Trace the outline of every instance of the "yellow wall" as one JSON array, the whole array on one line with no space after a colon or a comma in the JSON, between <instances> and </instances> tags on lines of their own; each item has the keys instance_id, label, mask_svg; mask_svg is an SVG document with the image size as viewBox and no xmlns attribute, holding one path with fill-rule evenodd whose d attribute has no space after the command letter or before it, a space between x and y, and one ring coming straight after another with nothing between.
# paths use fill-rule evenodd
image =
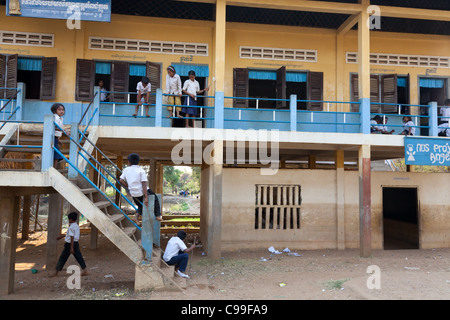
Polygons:
<instances>
[{"instance_id":1,"label":"yellow wall","mask_svg":"<svg viewBox=\"0 0 450 320\"><path fill-rule=\"evenodd\" d=\"M173 63L179 63L186 55L97 50L89 50L89 36L99 36L119 38L202 43L209 43L209 57L193 56L191 64L206 64L210 66L210 83L214 73L214 22L112 15L112 23L92 22L82 22L82 30L68 30L65 20L6 17L4 5L0 10L0 30L51 33L55 34L55 48L32 47L0 44L0 54L14 54L35 56L58 57L56 96L55 101L74 102L76 58L103 60L120 60L132 62L142 62L149 61L162 63L162 85L165 86L166 67ZM311 28L233 23L227 23L226 43L225 96L233 96L233 68L242 67L258 68L275 70L284 65L288 71L318 71L324 73L324 100L338 100L341 95L345 101L350 101L350 73L358 71L358 64L343 64L343 75L336 77L336 55L337 39L335 30ZM371 32L371 53L392 53L439 56L450 56L450 37L429 35ZM318 62L301 62L239 59L239 49L240 45L249 46L300 49L312 49L318 51ZM450 68L395 67L372 65L371 73L395 73L401 75L410 74L410 103L418 104L418 76L432 75L450 77ZM342 56L345 60L345 51L357 52L358 44L356 31L350 31L344 37ZM209 94L215 94L213 89ZM338 79L343 79L341 84Z\"/></svg>"}]
</instances>

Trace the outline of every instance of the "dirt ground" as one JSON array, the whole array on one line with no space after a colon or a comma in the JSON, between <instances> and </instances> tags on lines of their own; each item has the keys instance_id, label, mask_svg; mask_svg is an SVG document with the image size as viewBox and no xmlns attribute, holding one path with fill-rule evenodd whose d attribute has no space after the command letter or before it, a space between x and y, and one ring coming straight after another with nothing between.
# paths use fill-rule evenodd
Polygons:
<instances>
[{"instance_id":1,"label":"dirt ground","mask_svg":"<svg viewBox=\"0 0 450 320\"><path fill-rule=\"evenodd\" d=\"M299 256L284 254L272 254L269 250L225 252L219 261L213 261L203 254L202 248L195 249L187 270L192 279L187 281L187 288L182 292L134 292L134 264L104 236L99 236L98 248L94 250L89 248L89 235L81 235L80 246L88 267L89 275L82 277L80 289L68 289L66 283L69 276L64 270L57 277L51 278L45 269L46 253L46 232L34 232L27 241L19 240L17 249L14 293L7 296L0 296L2 300L175 300L357 300L375 299L392 300L416 299L425 300L431 299L446 300L450 298L450 249L410 250L373 250L371 258L359 258L359 250L352 249L340 251L330 250L295 251ZM367 282L371 274L367 274L367 268L373 264L380 268L380 289L368 289ZM64 268L77 263L72 255ZM164 249L168 238L164 238L161 245ZM186 242L193 241L191 235ZM60 240L61 251L64 240ZM285 248L274 248L281 251Z\"/></svg>"}]
</instances>

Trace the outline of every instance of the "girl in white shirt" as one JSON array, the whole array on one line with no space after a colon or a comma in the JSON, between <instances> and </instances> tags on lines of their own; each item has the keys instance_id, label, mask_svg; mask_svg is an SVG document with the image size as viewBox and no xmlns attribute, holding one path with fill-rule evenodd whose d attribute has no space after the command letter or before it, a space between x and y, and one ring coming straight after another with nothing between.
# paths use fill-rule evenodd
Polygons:
<instances>
[{"instance_id":1,"label":"girl in white shirt","mask_svg":"<svg viewBox=\"0 0 450 320\"><path fill-rule=\"evenodd\" d=\"M138 104L136 105L135 112L132 116L136 117L140 106L144 103L147 105L145 105L146 117L151 117L148 113L149 108L148 101L150 95L151 89L151 84L149 80L149 78L144 76L141 81L137 84L137 100Z\"/></svg>"},{"instance_id":2,"label":"girl in white shirt","mask_svg":"<svg viewBox=\"0 0 450 320\"><path fill-rule=\"evenodd\" d=\"M54 146L59 152L62 145L62 143L58 140L62 137L62 133L61 129L63 128L63 118L62 118L65 113L65 107L60 103L54 103L51 107L51 111L54 115L54 121L57 125L56 127L55 125L54 142ZM56 168L57 165L59 161L63 159L63 157L56 151L54 151L54 167ZM66 135L68 135L69 134L65 131Z\"/></svg>"},{"instance_id":3,"label":"girl in white shirt","mask_svg":"<svg viewBox=\"0 0 450 320\"><path fill-rule=\"evenodd\" d=\"M183 89L183 93L188 95L185 100L184 106L181 111L186 114L188 118L191 117L195 117L197 113L195 106L197 106L197 94L201 94L209 90L209 88L203 89L205 90L200 90L200 86L197 80L195 80L195 72L191 70L188 74L189 79L184 82ZM189 127L189 119L185 119L186 121L186 127ZM193 127L195 127L195 122L193 121Z\"/></svg>"},{"instance_id":4,"label":"girl in white shirt","mask_svg":"<svg viewBox=\"0 0 450 320\"><path fill-rule=\"evenodd\" d=\"M403 119L403 127L404 129L402 133L400 134L405 135L415 135L415 131L414 122L413 122L411 117L407 116L404 116Z\"/></svg>"},{"instance_id":5,"label":"girl in white shirt","mask_svg":"<svg viewBox=\"0 0 450 320\"><path fill-rule=\"evenodd\" d=\"M166 93L173 96L168 96L167 103L169 105L176 105L175 109L177 117L182 118L180 115L181 107L181 98L182 94L181 81L180 75L176 74L175 68L172 66L167 67L166 86ZM168 106L167 109L169 112L168 118L172 115L173 110L173 106Z\"/></svg>"}]
</instances>

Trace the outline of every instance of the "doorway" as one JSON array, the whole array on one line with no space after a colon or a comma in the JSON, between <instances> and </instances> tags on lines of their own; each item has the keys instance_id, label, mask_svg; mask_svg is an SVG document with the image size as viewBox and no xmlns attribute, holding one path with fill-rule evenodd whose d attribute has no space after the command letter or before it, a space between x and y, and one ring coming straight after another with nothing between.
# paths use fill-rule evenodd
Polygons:
<instances>
[{"instance_id":1,"label":"doorway","mask_svg":"<svg viewBox=\"0 0 450 320\"><path fill-rule=\"evenodd\" d=\"M419 249L418 196L418 192L417 188L411 187L406 188L398 187L383 187L382 193L383 209L383 224L384 248L385 250L408 249Z\"/></svg>"},{"instance_id":2,"label":"doorway","mask_svg":"<svg viewBox=\"0 0 450 320\"><path fill-rule=\"evenodd\" d=\"M437 102L439 106L442 106L447 96L446 87L447 89L447 79L443 78L419 78L420 93L420 105L427 105L431 102ZM428 117L420 117L420 126L424 126L426 128L420 128L421 135L425 136L429 136L429 122ZM419 109L422 116L428 116L429 112L428 113L429 107L424 107Z\"/></svg>"}]
</instances>

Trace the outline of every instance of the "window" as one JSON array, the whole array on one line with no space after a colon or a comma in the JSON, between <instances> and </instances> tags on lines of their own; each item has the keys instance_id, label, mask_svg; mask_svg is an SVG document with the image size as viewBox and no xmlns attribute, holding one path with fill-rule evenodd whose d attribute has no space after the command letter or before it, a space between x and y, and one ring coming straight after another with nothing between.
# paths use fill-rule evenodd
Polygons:
<instances>
[{"instance_id":1,"label":"window","mask_svg":"<svg viewBox=\"0 0 450 320\"><path fill-rule=\"evenodd\" d=\"M308 100L319 101L323 100L323 72L288 72L284 66L276 70L253 70L246 68L234 68L234 86L233 97L241 97L281 99L277 101L270 101L264 100L258 101L258 107L255 100L234 99L234 107L243 108L251 107L266 108L275 108L284 109L289 108L289 102L280 100L289 99L291 94L296 94L298 100ZM311 110L323 110L323 102L309 102L307 103L298 103L297 108Z\"/></svg>"},{"instance_id":2,"label":"window","mask_svg":"<svg viewBox=\"0 0 450 320\"><path fill-rule=\"evenodd\" d=\"M156 89L161 87L161 65L157 63L153 63L148 61L144 63L131 63L124 61L98 61L82 59L77 59L75 99L81 101L91 101L94 95L94 86L98 85L100 79L104 81L105 87L108 91L117 92L110 95L109 101L118 102L136 102L136 96L123 93L125 92L136 92L136 86L143 76L147 76L150 80L152 93L156 92ZM155 95L151 95L149 101L150 103L154 104L156 99Z\"/></svg>"},{"instance_id":3,"label":"window","mask_svg":"<svg viewBox=\"0 0 450 320\"><path fill-rule=\"evenodd\" d=\"M50 47L54 46L54 34L32 33L28 32L6 31L2 30L4 31L0 31L0 44L19 45L31 46Z\"/></svg>"},{"instance_id":4,"label":"window","mask_svg":"<svg viewBox=\"0 0 450 320\"><path fill-rule=\"evenodd\" d=\"M255 229L300 229L300 210L301 200L301 189L300 185L288 185L266 184L257 184L255 187Z\"/></svg>"},{"instance_id":5,"label":"window","mask_svg":"<svg viewBox=\"0 0 450 320\"><path fill-rule=\"evenodd\" d=\"M0 54L0 87L4 87L13 88L17 87L17 82L23 82L26 86L26 99L54 100L55 96L56 77L57 57L49 57L39 58L13 55L5 56ZM9 90L5 93L0 93L0 98L4 97L9 98L15 94L15 92Z\"/></svg>"},{"instance_id":6,"label":"window","mask_svg":"<svg viewBox=\"0 0 450 320\"><path fill-rule=\"evenodd\" d=\"M373 103L381 103L392 104L390 105L385 105L371 104L371 113L398 113L398 106L394 104L409 104L409 76L399 76L396 74L370 74L370 88L371 94L370 101ZM351 74L351 100L354 102L359 101L358 74ZM359 105L352 105L352 112L359 112ZM401 113L408 113L409 111L407 107L401 107Z\"/></svg>"},{"instance_id":7,"label":"window","mask_svg":"<svg viewBox=\"0 0 450 320\"><path fill-rule=\"evenodd\" d=\"M376 65L401 66L424 67L429 67L450 68L450 57L429 56L413 55L386 54L373 53L370 56L370 63ZM354 52L346 52L346 63L351 63L355 64L358 63L358 53Z\"/></svg>"},{"instance_id":8,"label":"window","mask_svg":"<svg viewBox=\"0 0 450 320\"><path fill-rule=\"evenodd\" d=\"M294 61L317 62L317 50L295 49L269 48L240 46L240 58L273 60Z\"/></svg>"}]
</instances>

